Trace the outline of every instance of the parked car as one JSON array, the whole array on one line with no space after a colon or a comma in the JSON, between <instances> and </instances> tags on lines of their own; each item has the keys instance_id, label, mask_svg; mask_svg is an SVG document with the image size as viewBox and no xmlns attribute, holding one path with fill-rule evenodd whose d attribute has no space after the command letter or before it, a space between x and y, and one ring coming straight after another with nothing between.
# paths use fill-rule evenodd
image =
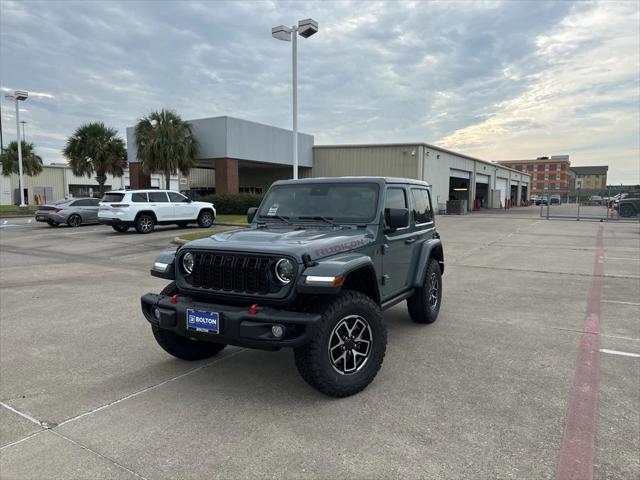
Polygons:
<instances>
[{"instance_id":1,"label":"parked car","mask_svg":"<svg viewBox=\"0 0 640 480\"><path fill-rule=\"evenodd\" d=\"M640 212L640 192L630 192L622 195L615 206L616 209L621 217L628 217L637 216Z\"/></svg>"},{"instance_id":2,"label":"parked car","mask_svg":"<svg viewBox=\"0 0 640 480\"><path fill-rule=\"evenodd\" d=\"M370 177L346 177L279 181L273 184L259 207L248 209L249 228L220 234L187 243L177 250L163 253L153 264L151 274L171 281L160 294L148 293L141 298L142 311L158 344L168 353L183 360L199 360L217 355L227 344L266 350L293 348L296 366L303 379L314 388L330 396L343 397L357 393L372 382L382 365L386 350L387 334L382 311L406 300L409 315L415 323L430 324L437 320L442 298L443 248L436 228L429 187L424 181Z\"/></svg>"},{"instance_id":3,"label":"parked car","mask_svg":"<svg viewBox=\"0 0 640 480\"><path fill-rule=\"evenodd\" d=\"M551 206L552 205L560 205L561 203L561 199L560 195L551 195L549 201Z\"/></svg>"},{"instance_id":4,"label":"parked car","mask_svg":"<svg viewBox=\"0 0 640 480\"><path fill-rule=\"evenodd\" d=\"M37 222L45 222L55 228L61 224L66 224L71 227L78 227L83 224L98 223L97 215L100 199L85 197L87 198L72 198L55 201L50 204L40 205L35 213L35 218Z\"/></svg>"},{"instance_id":5,"label":"parked car","mask_svg":"<svg viewBox=\"0 0 640 480\"><path fill-rule=\"evenodd\" d=\"M539 197L536 202L536 205L547 205L548 200L546 195Z\"/></svg>"},{"instance_id":6,"label":"parked car","mask_svg":"<svg viewBox=\"0 0 640 480\"><path fill-rule=\"evenodd\" d=\"M200 227L207 228L212 226L216 216L216 211L213 203L192 201L176 191L155 190L128 190L107 192L100 202L98 213L98 223L109 225L118 232L124 232L133 226L138 233L151 233L157 225L175 224L181 227L185 227L190 223L197 223Z\"/></svg>"},{"instance_id":7,"label":"parked car","mask_svg":"<svg viewBox=\"0 0 640 480\"><path fill-rule=\"evenodd\" d=\"M593 195L591 196L590 196L588 201L591 203L596 203L594 204L600 205L603 203L603 199L601 196L597 195Z\"/></svg>"}]
</instances>

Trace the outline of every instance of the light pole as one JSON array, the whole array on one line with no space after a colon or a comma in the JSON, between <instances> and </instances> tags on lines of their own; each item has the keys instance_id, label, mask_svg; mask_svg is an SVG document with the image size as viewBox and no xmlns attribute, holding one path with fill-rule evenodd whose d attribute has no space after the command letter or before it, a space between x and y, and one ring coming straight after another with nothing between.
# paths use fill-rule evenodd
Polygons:
<instances>
[{"instance_id":1,"label":"light pole","mask_svg":"<svg viewBox=\"0 0 640 480\"><path fill-rule=\"evenodd\" d=\"M22 124L22 140L26 143L25 127L26 121L23 120L19 122Z\"/></svg>"},{"instance_id":2,"label":"light pole","mask_svg":"<svg viewBox=\"0 0 640 480\"><path fill-rule=\"evenodd\" d=\"M307 38L318 32L318 23L311 19L300 20L297 25L295 25L290 28L283 25L272 28L272 36L277 39L284 41L292 41L292 65L293 117L293 179L298 179L298 151L297 144L298 136L297 113L297 35Z\"/></svg>"},{"instance_id":3,"label":"light pole","mask_svg":"<svg viewBox=\"0 0 640 480\"><path fill-rule=\"evenodd\" d=\"M6 99L15 101L17 140L19 170L19 185L20 207L25 207L24 198L23 168L20 130L19 109L19 101L25 101L28 97L28 92L24 91L16 91L11 95L9 94L5 96Z\"/></svg>"}]
</instances>

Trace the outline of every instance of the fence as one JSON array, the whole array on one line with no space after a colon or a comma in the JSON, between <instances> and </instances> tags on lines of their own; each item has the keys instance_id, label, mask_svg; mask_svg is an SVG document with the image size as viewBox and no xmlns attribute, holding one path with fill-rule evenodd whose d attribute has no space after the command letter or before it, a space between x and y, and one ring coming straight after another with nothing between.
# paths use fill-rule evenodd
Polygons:
<instances>
[{"instance_id":1,"label":"fence","mask_svg":"<svg viewBox=\"0 0 640 480\"><path fill-rule=\"evenodd\" d=\"M573 198L569 197L570 202L555 202L551 199L553 203L540 204L540 217L547 219L555 219L578 220L616 222L640 222L640 216L636 215L631 217L621 217L618 212L613 206L613 201L605 197L600 200L595 199L591 196L587 198L581 198L578 195Z\"/></svg>"}]
</instances>

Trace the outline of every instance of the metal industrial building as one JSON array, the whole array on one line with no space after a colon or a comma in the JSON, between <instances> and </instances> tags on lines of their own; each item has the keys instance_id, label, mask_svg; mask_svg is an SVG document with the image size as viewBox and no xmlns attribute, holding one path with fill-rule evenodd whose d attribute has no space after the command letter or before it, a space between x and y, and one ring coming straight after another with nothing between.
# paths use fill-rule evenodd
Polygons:
<instances>
[{"instance_id":1,"label":"metal industrial building","mask_svg":"<svg viewBox=\"0 0 640 480\"><path fill-rule=\"evenodd\" d=\"M530 176L526 173L425 143L372 144L368 145L330 145L314 146L314 136L299 132L298 141L299 174L300 178L327 176L363 175L404 177L424 180L432 184L432 197L439 210L443 210L447 200L466 200L468 211L477 208L500 208L506 206L509 200L516 206L529 198ZM171 179L171 189L186 190L190 188L215 188L216 193L263 192L276 180L292 178L292 131L258 123L229 117L214 117L190 121L195 136L199 143L198 168L192 170L188 177L175 177ZM93 178L75 177L66 165L45 166L43 173L35 178L24 177L29 203L35 203L36 195L48 201L70 194L74 196L95 194L98 186ZM127 131L129 168L123 178L108 177L107 184L110 188L161 188L165 185L162 175L144 173L137 158L132 126ZM14 203L17 198L17 175L2 178L0 204Z\"/></svg>"}]
</instances>

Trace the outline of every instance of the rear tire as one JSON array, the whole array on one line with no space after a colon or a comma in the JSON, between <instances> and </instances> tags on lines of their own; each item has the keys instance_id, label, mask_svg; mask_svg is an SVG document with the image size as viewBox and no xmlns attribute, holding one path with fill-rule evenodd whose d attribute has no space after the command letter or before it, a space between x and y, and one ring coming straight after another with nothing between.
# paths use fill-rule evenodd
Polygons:
<instances>
[{"instance_id":1,"label":"rear tire","mask_svg":"<svg viewBox=\"0 0 640 480\"><path fill-rule=\"evenodd\" d=\"M226 344L211 343L194 340L178 335L173 332L152 325L152 330L154 337L161 348L171 355L182 360L195 361L209 358L217 354L225 348ZM178 292L175 282L171 282L161 291L161 295L172 295Z\"/></svg>"},{"instance_id":2,"label":"rear tire","mask_svg":"<svg viewBox=\"0 0 640 480\"><path fill-rule=\"evenodd\" d=\"M154 229L155 223L155 219L151 215L147 214L141 214L136 218L134 226L137 232L142 234L146 234L151 233Z\"/></svg>"},{"instance_id":3,"label":"rear tire","mask_svg":"<svg viewBox=\"0 0 640 480\"><path fill-rule=\"evenodd\" d=\"M208 228L212 226L215 218L213 213L209 210L203 210L205 211L201 211L198 217L197 221L198 225L202 228Z\"/></svg>"},{"instance_id":4,"label":"rear tire","mask_svg":"<svg viewBox=\"0 0 640 480\"><path fill-rule=\"evenodd\" d=\"M82 222L82 218L77 214L72 214L67 220L67 225L73 228L76 228L80 226Z\"/></svg>"},{"instance_id":5,"label":"rear tire","mask_svg":"<svg viewBox=\"0 0 640 480\"><path fill-rule=\"evenodd\" d=\"M631 205L623 204L624 205L620 205L619 210L621 218L622 217L631 217L635 215L635 211L633 207Z\"/></svg>"},{"instance_id":6,"label":"rear tire","mask_svg":"<svg viewBox=\"0 0 640 480\"><path fill-rule=\"evenodd\" d=\"M323 302L322 317L315 329L312 341L294 350L295 363L300 374L307 383L324 394L335 397L346 397L360 392L372 382L381 367L385 355L387 340L387 333L380 307L369 297L359 292L344 290L327 304Z\"/></svg>"},{"instance_id":7,"label":"rear tire","mask_svg":"<svg viewBox=\"0 0 640 480\"><path fill-rule=\"evenodd\" d=\"M130 226L124 225L112 225L113 230L114 230L117 232L122 233L128 231L129 227Z\"/></svg>"},{"instance_id":8,"label":"rear tire","mask_svg":"<svg viewBox=\"0 0 640 480\"><path fill-rule=\"evenodd\" d=\"M435 259L431 258L428 263L424 281L422 287L415 290L414 295L407 300L407 305L409 314L412 320L417 323L430 324L436 321L440 309L442 294L442 279L440 267L438 263Z\"/></svg>"}]
</instances>

